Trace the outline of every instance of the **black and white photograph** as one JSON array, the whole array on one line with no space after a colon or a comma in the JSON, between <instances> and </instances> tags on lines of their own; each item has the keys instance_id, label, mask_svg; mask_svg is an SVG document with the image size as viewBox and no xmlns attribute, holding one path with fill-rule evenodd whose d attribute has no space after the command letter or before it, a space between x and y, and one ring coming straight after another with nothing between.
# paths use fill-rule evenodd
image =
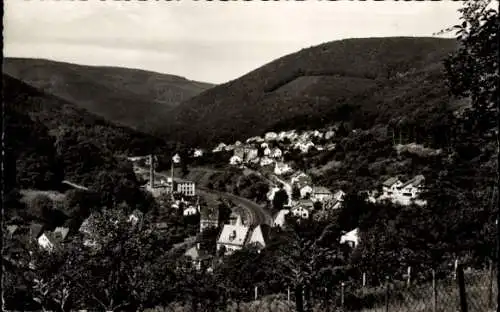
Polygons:
<instances>
[{"instance_id":1,"label":"black and white photograph","mask_svg":"<svg viewBox=\"0 0 500 312\"><path fill-rule=\"evenodd\" d=\"M498 122L499 92L499 0L434 1L222 0L4 0L2 79L2 252L1 311L117 312L500 312L500 281L499 141Z\"/></svg>"}]
</instances>

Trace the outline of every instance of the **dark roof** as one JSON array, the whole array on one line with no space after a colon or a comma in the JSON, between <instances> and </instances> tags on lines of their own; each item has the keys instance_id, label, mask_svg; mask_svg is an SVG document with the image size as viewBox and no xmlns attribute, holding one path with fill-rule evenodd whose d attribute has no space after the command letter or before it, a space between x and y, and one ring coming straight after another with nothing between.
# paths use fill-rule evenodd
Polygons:
<instances>
[{"instance_id":1,"label":"dark roof","mask_svg":"<svg viewBox=\"0 0 500 312\"><path fill-rule=\"evenodd\" d=\"M38 239L39 236L43 233L44 227L42 224L36 223L32 223L30 226L30 234L34 239Z\"/></svg>"},{"instance_id":2,"label":"dark roof","mask_svg":"<svg viewBox=\"0 0 500 312\"><path fill-rule=\"evenodd\" d=\"M389 187L393 185L398 181L399 181L399 178L397 177L392 177L386 180L382 183L384 185L382 186L386 186Z\"/></svg>"},{"instance_id":3,"label":"dark roof","mask_svg":"<svg viewBox=\"0 0 500 312\"><path fill-rule=\"evenodd\" d=\"M402 187L405 187L411 184L415 186L419 186L421 184L425 181L425 177L422 175L418 175L404 183Z\"/></svg>"}]
</instances>

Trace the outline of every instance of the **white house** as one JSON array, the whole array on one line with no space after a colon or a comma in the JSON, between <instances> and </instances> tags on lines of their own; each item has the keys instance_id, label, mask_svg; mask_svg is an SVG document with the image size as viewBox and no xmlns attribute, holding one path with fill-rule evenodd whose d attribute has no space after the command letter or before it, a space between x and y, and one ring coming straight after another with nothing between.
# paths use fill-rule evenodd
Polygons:
<instances>
[{"instance_id":1,"label":"white house","mask_svg":"<svg viewBox=\"0 0 500 312\"><path fill-rule=\"evenodd\" d=\"M220 144L216 146L216 147L211 151L215 153L218 152L224 151L227 145L226 144L221 142L222 143L218 143Z\"/></svg>"},{"instance_id":2,"label":"white house","mask_svg":"<svg viewBox=\"0 0 500 312\"><path fill-rule=\"evenodd\" d=\"M297 171L297 172L293 174L290 180L291 184L309 183L311 182L311 180L309 176L305 173L301 171Z\"/></svg>"},{"instance_id":3,"label":"white house","mask_svg":"<svg viewBox=\"0 0 500 312\"><path fill-rule=\"evenodd\" d=\"M136 209L130 214L128 218L128 222L132 223L132 225L134 225L138 223L143 217L143 213L140 211Z\"/></svg>"},{"instance_id":4,"label":"white house","mask_svg":"<svg viewBox=\"0 0 500 312\"><path fill-rule=\"evenodd\" d=\"M281 175L289 172L293 170L292 169L288 164L281 162L276 162L275 164L274 173L277 175Z\"/></svg>"},{"instance_id":5,"label":"white house","mask_svg":"<svg viewBox=\"0 0 500 312\"><path fill-rule=\"evenodd\" d=\"M225 255L228 255L232 253L237 250L241 250L245 244L248 235L250 230L248 226L244 226L239 216L235 224L225 224L221 232L217 241L217 251L220 251L224 246L225 250Z\"/></svg>"},{"instance_id":6,"label":"white house","mask_svg":"<svg viewBox=\"0 0 500 312\"><path fill-rule=\"evenodd\" d=\"M299 205L292 207L290 211L294 216L303 218L304 219L308 219L310 214L308 209L306 207Z\"/></svg>"},{"instance_id":7,"label":"white house","mask_svg":"<svg viewBox=\"0 0 500 312\"><path fill-rule=\"evenodd\" d=\"M285 216L290 213L290 210L288 209L282 209L276 214L273 220L273 226L278 227L284 227L286 222Z\"/></svg>"},{"instance_id":8,"label":"white house","mask_svg":"<svg viewBox=\"0 0 500 312\"><path fill-rule=\"evenodd\" d=\"M343 199L346 194L346 193L341 190L339 190L333 194L333 198L339 201L342 201Z\"/></svg>"},{"instance_id":9,"label":"white house","mask_svg":"<svg viewBox=\"0 0 500 312\"><path fill-rule=\"evenodd\" d=\"M195 196L196 194L196 187L194 182L192 181L177 179L175 179L175 183L177 187L177 193L181 194L185 196Z\"/></svg>"},{"instance_id":10,"label":"white house","mask_svg":"<svg viewBox=\"0 0 500 312\"><path fill-rule=\"evenodd\" d=\"M230 165L240 165L243 161L241 157L236 155L233 155L230 159L229 161Z\"/></svg>"},{"instance_id":11,"label":"white house","mask_svg":"<svg viewBox=\"0 0 500 312\"><path fill-rule=\"evenodd\" d=\"M316 145L312 142L308 141L304 142L297 142L294 146L295 149L299 149L302 153L308 153L311 148L315 146Z\"/></svg>"},{"instance_id":12,"label":"white house","mask_svg":"<svg viewBox=\"0 0 500 312\"><path fill-rule=\"evenodd\" d=\"M356 247L359 243L359 228L357 228L341 236L340 240L340 244L344 244L345 243L349 244L352 248Z\"/></svg>"},{"instance_id":13,"label":"white house","mask_svg":"<svg viewBox=\"0 0 500 312\"><path fill-rule=\"evenodd\" d=\"M195 215L199 213L199 206L190 205L184 209L183 212L183 216L190 216Z\"/></svg>"},{"instance_id":14,"label":"white house","mask_svg":"<svg viewBox=\"0 0 500 312\"><path fill-rule=\"evenodd\" d=\"M415 176L415 177L404 183L403 183L397 178L391 178L383 182L382 187L383 191L382 195L377 199L379 200L390 199L393 203L403 205L409 205L412 203L414 203L421 206L426 204L426 201L418 198L422 186L425 180L425 176L419 175Z\"/></svg>"},{"instance_id":15,"label":"white house","mask_svg":"<svg viewBox=\"0 0 500 312\"><path fill-rule=\"evenodd\" d=\"M258 149L256 148L247 148L245 151L245 161L248 162L249 162L257 158L258 158Z\"/></svg>"},{"instance_id":16,"label":"white house","mask_svg":"<svg viewBox=\"0 0 500 312\"><path fill-rule=\"evenodd\" d=\"M319 186L312 188L311 199L314 201L324 202L325 201L333 198L333 195L330 190L325 187Z\"/></svg>"},{"instance_id":17,"label":"white house","mask_svg":"<svg viewBox=\"0 0 500 312\"><path fill-rule=\"evenodd\" d=\"M324 136L325 139L328 140L334 137L335 135L335 131L331 130L330 130L326 132Z\"/></svg>"},{"instance_id":18,"label":"white house","mask_svg":"<svg viewBox=\"0 0 500 312\"><path fill-rule=\"evenodd\" d=\"M300 188L300 194L301 198L306 198L308 196L312 195L313 189L310 185L305 185Z\"/></svg>"},{"instance_id":19,"label":"white house","mask_svg":"<svg viewBox=\"0 0 500 312\"><path fill-rule=\"evenodd\" d=\"M275 148L271 151L271 157L276 158L281 158L283 154L281 150L277 147Z\"/></svg>"},{"instance_id":20,"label":"white house","mask_svg":"<svg viewBox=\"0 0 500 312\"><path fill-rule=\"evenodd\" d=\"M262 157L260 160L260 166L262 167L267 166L273 164L274 161L271 158L267 157Z\"/></svg>"},{"instance_id":21,"label":"white house","mask_svg":"<svg viewBox=\"0 0 500 312\"><path fill-rule=\"evenodd\" d=\"M382 185L383 194L381 195L385 198L391 198L393 194L399 192L399 188L404 184L396 177L391 177L383 182Z\"/></svg>"},{"instance_id":22,"label":"white house","mask_svg":"<svg viewBox=\"0 0 500 312\"><path fill-rule=\"evenodd\" d=\"M275 140L278 138L278 134L274 132L270 132L266 133L264 138L265 138L266 141L270 141Z\"/></svg>"},{"instance_id":23,"label":"white house","mask_svg":"<svg viewBox=\"0 0 500 312\"><path fill-rule=\"evenodd\" d=\"M198 158L198 157L202 157L204 153L205 152L201 149L195 149L193 153L193 157Z\"/></svg>"},{"instance_id":24,"label":"white house","mask_svg":"<svg viewBox=\"0 0 500 312\"><path fill-rule=\"evenodd\" d=\"M65 240L69 232L69 229L64 227L58 227L52 232L46 231L41 235L38 238L38 244L43 248L47 250L51 251L57 246Z\"/></svg>"},{"instance_id":25,"label":"white house","mask_svg":"<svg viewBox=\"0 0 500 312\"><path fill-rule=\"evenodd\" d=\"M272 151L271 150L269 147L266 147L263 152L264 156L270 156Z\"/></svg>"},{"instance_id":26,"label":"white house","mask_svg":"<svg viewBox=\"0 0 500 312\"><path fill-rule=\"evenodd\" d=\"M269 146L270 145L266 142L264 142L260 144L260 147L264 149L268 148Z\"/></svg>"},{"instance_id":27,"label":"white house","mask_svg":"<svg viewBox=\"0 0 500 312\"><path fill-rule=\"evenodd\" d=\"M331 143L331 144L326 145L326 149L329 151L335 150L336 146L336 145L335 143Z\"/></svg>"}]
</instances>

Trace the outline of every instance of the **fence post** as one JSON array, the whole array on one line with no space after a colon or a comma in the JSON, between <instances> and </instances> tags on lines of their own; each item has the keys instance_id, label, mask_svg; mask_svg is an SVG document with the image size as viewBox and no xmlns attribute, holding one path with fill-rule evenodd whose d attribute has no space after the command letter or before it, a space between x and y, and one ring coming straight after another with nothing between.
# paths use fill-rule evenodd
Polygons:
<instances>
[{"instance_id":1,"label":"fence post","mask_svg":"<svg viewBox=\"0 0 500 312\"><path fill-rule=\"evenodd\" d=\"M462 264L460 264L457 268L457 275L459 291L460 301L460 306L461 312L468 312L467 301L466 294L464 277L464 273Z\"/></svg>"},{"instance_id":2,"label":"fence post","mask_svg":"<svg viewBox=\"0 0 500 312\"><path fill-rule=\"evenodd\" d=\"M344 305L345 295L344 290L345 292L345 284L343 281L341 284L341 307L343 311L344 309Z\"/></svg>"},{"instance_id":3,"label":"fence post","mask_svg":"<svg viewBox=\"0 0 500 312\"><path fill-rule=\"evenodd\" d=\"M432 281L433 299L433 312L436 312L437 310L437 292L436 277L436 273L434 269L432 271Z\"/></svg>"},{"instance_id":4,"label":"fence post","mask_svg":"<svg viewBox=\"0 0 500 312\"><path fill-rule=\"evenodd\" d=\"M489 270L488 289L488 308L492 308L493 304L493 283L494 279L493 270L493 264L491 258L489 261Z\"/></svg>"},{"instance_id":5,"label":"fence post","mask_svg":"<svg viewBox=\"0 0 500 312\"><path fill-rule=\"evenodd\" d=\"M288 285L287 292L287 302L290 302L290 288Z\"/></svg>"},{"instance_id":6,"label":"fence post","mask_svg":"<svg viewBox=\"0 0 500 312\"><path fill-rule=\"evenodd\" d=\"M254 291L254 300L257 300L258 298L258 286L255 286Z\"/></svg>"},{"instance_id":7,"label":"fence post","mask_svg":"<svg viewBox=\"0 0 500 312\"><path fill-rule=\"evenodd\" d=\"M389 278L390 277L386 276L385 285L385 312L388 312L389 310Z\"/></svg>"},{"instance_id":8,"label":"fence post","mask_svg":"<svg viewBox=\"0 0 500 312\"><path fill-rule=\"evenodd\" d=\"M363 272L362 277L362 287L365 288L366 286L366 281L367 283L366 276L366 272Z\"/></svg>"},{"instance_id":9,"label":"fence post","mask_svg":"<svg viewBox=\"0 0 500 312\"><path fill-rule=\"evenodd\" d=\"M408 266L407 273L407 287L410 287L411 281L411 266Z\"/></svg>"}]
</instances>

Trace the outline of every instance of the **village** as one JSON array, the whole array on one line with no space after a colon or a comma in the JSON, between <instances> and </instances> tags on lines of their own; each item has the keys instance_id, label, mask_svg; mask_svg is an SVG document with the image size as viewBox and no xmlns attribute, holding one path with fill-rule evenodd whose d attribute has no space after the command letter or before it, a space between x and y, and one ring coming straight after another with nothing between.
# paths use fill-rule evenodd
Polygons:
<instances>
[{"instance_id":1,"label":"village","mask_svg":"<svg viewBox=\"0 0 500 312\"><path fill-rule=\"evenodd\" d=\"M233 203L229 220L221 220L219 210L215 207L200 203L200 193L195 182L174 176L174 166L182 161L177 153L172 158L170 176L155 172L155 155L128 157L137 176L147 181L142 187L156 199L162 206L169 205L168 209L178 210L184 218L198 217L199 234L211 228L217 230L216 250L208 250L201 248L195 236L185 239L191 243L184 254L198 270L203 267L209 270L215 255L227 256L247 246L252 246L260 250L267 246L272 228L285 228L289 215L299 219L320 219L331 211L341 208L346 194L342 189L331 190L324 186L313 184L310 176L299 168L294 168L284 160L287 154L297 150L305 157L310 150L334 149L336 144L331 141L335 134L335 128L330 128L323 132L318 130L299 133L293 130L279 133L269 132L262 137L250 137L245 143L237 142L228 145L221 143L209 153L231 152L232 156L228 160L227 166L250 171L265 178L268 182L269 189L266 196L270 204L278 193L285 198L279 211L266 211L270 216L270 222L249 221L247 216ZM389 201L397 205L407 205L414 204L422 206L427 203L419 197L425 181L424 176L418 175L407 181L402 181L397 177L391 177L367 192L367 200L373 203L384 201ZM61 246L70 239L70 229L66 227L58 227L52 231L45 231L41 225L34 223L30 229L30 235L43 248L49 251ZM100 243L92 239L93 214L81 223L78 233L84 236L84 246L96 247ZM340 243L355 248L360 242L359 228L354 228L340 236ZM127 218L133 226L143 218L143 212L135 210ZM204 157L207 152L201 149L194 149L191 157L196 158ZM157 222L154 227L160 231L167 226L165 222ZM70 187L85 189L85 187L68 183ZM11 235L17 230L11 226L7 228ZM252 210L256 206L249 206L247 210Z\"/></svg>"}]
</instances>

